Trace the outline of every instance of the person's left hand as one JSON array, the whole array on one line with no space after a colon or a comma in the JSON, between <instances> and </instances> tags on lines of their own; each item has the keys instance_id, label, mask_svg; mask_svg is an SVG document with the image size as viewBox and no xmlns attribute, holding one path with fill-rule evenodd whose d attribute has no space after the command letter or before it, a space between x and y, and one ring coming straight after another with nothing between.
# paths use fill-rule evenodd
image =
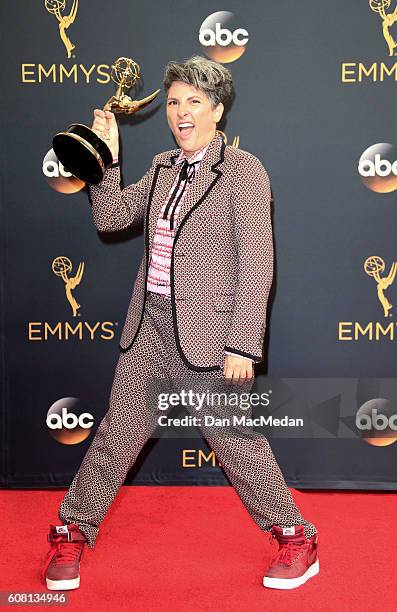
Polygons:
<instances>
[{"instance_id":1,"label":"person's left hand","mask_svg":"<svg viewBox=\"0 0 397 612\"><path fill-rule=\"evenodd\" d=\"M241 385L255 377L254 374L253 363L248 359L238 357L232 355L226 354L225 356L223 373L227 381L229 381L233 384L237 384Z\"/></svg>"}]
</instances>

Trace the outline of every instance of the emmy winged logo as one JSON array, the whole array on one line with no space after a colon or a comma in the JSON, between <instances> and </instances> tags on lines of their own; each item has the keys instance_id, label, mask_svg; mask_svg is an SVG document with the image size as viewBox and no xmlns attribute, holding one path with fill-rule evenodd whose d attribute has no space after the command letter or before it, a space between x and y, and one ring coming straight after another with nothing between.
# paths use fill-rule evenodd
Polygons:
<instances>
[{"instance_id":1,"label":"emmy winged logo","mask_svg":"<svg viewBox=\"0 0 397 612\"><path fill-rule=\"evenodd\" d=\"M72 271L72 262L68 257L62 256L57 256L52 263L52 270L56 276L61 277L64 282L64 286L66 297L72 309L73 316L76 317L80 306L71 292L80 284L84 271L84 262L80 262L78 267L77 272L74 276L68 276Z\"/></svg>"},{"instance_id":2,"label":"emmy winged logo","mask_svg":"<svg viewBox=\"0 0 397 612\"><path fill-rule=\"evenodd\" d=\"M363 264L364 272L375 281L375 285L371 286L376 290L377 302L380 307L378 311L379 313L377 320L346 320L338 322L338 341L359 341L370 342L397 341L397 324L392 315L393 303L389 300L391 288L395 280L397 272L397 261L393 261L387 271L386 264L383 258L377 255L373 255L366 258ZM384 315L380 321L380 311ZM385 292L389 294L388 298ZM375 301L375 297L371 301Z\"/></svg>"},{"instance_id":3,"label":"emmy winged logo","mask_svg":"<svg viewBox=\"0 0 397 612\"><path fill-rule=\"evenodd\" d=\"M74 290L79 286L83 277L85 266L84 262L80 262L74 274L72 274L73 265L71 260L65 256L58 256L51 262L51 267L52 273L61 278L63 282L67 302L70 306L66 320L40 320L39 318L33 321L28 321L27 328L27 340L37 342L58 341L62 342L69 341L77 342L82 341L112 341L115 337L115 331L118 326L118 321L100 320L86 320L80 317L80 305L75 298L73 294ZM74 320L68 320L70 309Z\"/></svg>"},{"instance_id":4,"label":"emmy winged logo","mask_svg":"<svg viewBox=\"0 0 397 612\"><path fill-rule=\"evenodd\" d=\"M66 0L44 0L44 4L47 11L51 14L55 16L58 21L59 33L61 39L66 49L68 59L72 58L72 51L75 47L65 31L74 23L78 8L78 0L74 0L68 14L62 14L66 7Z\"/></svg>"},{"instance_id":5,"label":"emmy winged logo","mask_svg":"<svg viewBox=\"0 0 397 612\"><path fill-rule=\"evenodd\" d=\"M388 49L388 59L384 61L372 61L367 59L364 61L357 60L351 61L342 61L341 66L341 82L349 84L356 83L371 82L380 84L389 81L395 82L397 79L397 43L395 39L397 26L397 0L368 0L366 11L368 11L368 4L371 11L379 16L377 23L377 30L381 32L386 45L380 40L379 45L384 50ZM376 25L376 19L372 20Z\"/></svg>"},{"instance_id":6,"label":"emmy winged logo","mask_svg":"<svg viewBox=\"0 0 397 612\"><path fill-rule=\"evenodd\" d=\"M390 30L397 21L397 5L391 12L385 12L390 9L391 4L391 0L369 0L369 5L372 11L378 14L381 20L382 32L389 51L389 56L397 55L397 44L392 35Z\"/></svg>"},{"instance_id":7,"label":"emmy winged logo","mask_svg":"<svg viewBox=\"0 0 397 612\"><path fill-rule=\"evenodd\" d=\"M369 256L364 263L364 269L367 274L375 280L378 299L383 309L383 313L386 318L392 316L390 311L393 307L383 292L391 286L395 279L397 271L397 262L393 262L391 266L388 274L384 275L385 269L385 262L380 256Z\"/></svg>"}]
</instances>

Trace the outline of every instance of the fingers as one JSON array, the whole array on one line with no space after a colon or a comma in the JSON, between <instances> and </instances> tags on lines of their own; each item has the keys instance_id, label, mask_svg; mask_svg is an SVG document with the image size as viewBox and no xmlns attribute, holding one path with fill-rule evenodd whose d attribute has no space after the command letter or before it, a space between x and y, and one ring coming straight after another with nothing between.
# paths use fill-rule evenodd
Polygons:
<instances>
[{"instance_id":1,"label":"fingers","mask_svg":"<svg viewBox=\"0 0 397 612\"><path fill-rule=\"evenodd\" d=\"M105 113L101 110L99 109L95 109L94 112L94 121L91 129L100 137L102 137L108 130L107 121L105 117Z\"/></svg>"},{"instance_id":2,"label":"fingers","mask_svg":"<svg viewBox=\"0 0 397 612\"><path fill-rule=\"evenodd\" d=\"M119 146L119 135L117 122L114 113L108 111L104 111L100 109L94 109L94 121L91 129L95 134L105 142L111 151L114 158L118 156Z\"/></svg>"},{"instance_id":3,"label":"fingers","mask_svg":"<svg viewBox=\"0 0 397 612\"><path fill-rule=\"evenodd\" d=\"M116 121L115 114L110 111L104 111L105 116L109 123L115 123Z\"/></svg>"},{"instance_id":4,"label":"fingers","mask_svg":"<svg viewBox=\"0 0 397 612\"><path fill-rule=\"evenodd\" d=\"M97 118L101 119L104 123L115 124L116 124L116 119L114 114L110 111L104 111L100 109L95 109L94 112L94 117Z\"/></svg>"},{"instance_id":5,"label":"fingers","mask_svg":"<svg viewBox=\"0 0 397 612\"><path fill-rule=\"evenodd\" d=\"M96 130L97 129L101 131L108 131L112 130L113 131L118 129L116 120L115 116L112 112L108 111L104 111L99 109L94 109L94 120L92 129Z\"/></svg>"},{"instance_id":6,"label":"fingers","mask_svg":"<svg viewBox=\"0 0 397 612\"><path fill-rule=\"evenodd\" d=\"M253 365L251 361L243 360L248 362L242 365L243 364L234 364L229 361L231 360L225 360L224 373L225 378L233 384L243 385L247 381L251 381L254 376L253 369Z\"/></svg>"},{"instance_id":7,"label":"fingers","mask_svg":"<svg viewBox=\"0 0 397 612\"><path fill-rule=\"evenodd\" d=\"M103 111L99 109L95 109L94 112L94 124L95 124L99 127L105 128L107 124L107 120L104 111Z\"/></svg>"},{"instance_id":8,"label":"fingers","mask_svg":"<svg viewBox=\"0 0 397 612\"><path fill-rule=\"evenodd\" d=\"M253 377L252 366L251 362L247 362L247 366L240 366L240 367L237 372L233 375L232 382L233 384L235 379L236 380L235 384L239 384L240 386L244 385L245 382L248 381L252 380Z\"/></svg>"}]
</instances>

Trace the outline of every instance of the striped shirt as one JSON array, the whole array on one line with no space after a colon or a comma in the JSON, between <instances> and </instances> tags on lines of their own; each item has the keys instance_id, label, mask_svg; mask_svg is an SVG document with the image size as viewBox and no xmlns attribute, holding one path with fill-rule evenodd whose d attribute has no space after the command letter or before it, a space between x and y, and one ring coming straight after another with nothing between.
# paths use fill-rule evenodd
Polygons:
<instances>
[{"instance_id":1,"label":"striped shirt","mask_svg":"<svg viewBox=\"0 0 397 612\"><path fill-rule=\"evenodd\" d=\"M147 290L161 294L169 299L171 298L170 281L170 273L171 257L175 232L175 225L177 220L181 205L209 145L207 145L196 151L188 160L182 149L176 162L181 168L172 186L162 207L157 221L150 258L150 262L147 281ZM187 163L195 165L188 168L186 172L182 172Z\"/></svg>"}]
</instances>

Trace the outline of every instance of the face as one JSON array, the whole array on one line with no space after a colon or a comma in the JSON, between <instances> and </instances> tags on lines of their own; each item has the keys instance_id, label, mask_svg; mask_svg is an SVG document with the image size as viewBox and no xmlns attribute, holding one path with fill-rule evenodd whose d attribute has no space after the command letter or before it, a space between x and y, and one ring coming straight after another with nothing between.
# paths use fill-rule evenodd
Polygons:
<instances>
[{"instance_id":1,"label":"face","mask_svg":"<svg viewBox=\"0 0 397 612\"><path fill-rule=\"evenodd\" d=\"M168 91L167 100L167 118L168 124L179 146L184 152L188 156L209 143L215 135L216 125L221 118L224 108L221 102L213 110L210 100L205 94L195 87L180 81L174 81ZM180 127L184 125L187 127Z\"/></svg>"}]
</instances>

